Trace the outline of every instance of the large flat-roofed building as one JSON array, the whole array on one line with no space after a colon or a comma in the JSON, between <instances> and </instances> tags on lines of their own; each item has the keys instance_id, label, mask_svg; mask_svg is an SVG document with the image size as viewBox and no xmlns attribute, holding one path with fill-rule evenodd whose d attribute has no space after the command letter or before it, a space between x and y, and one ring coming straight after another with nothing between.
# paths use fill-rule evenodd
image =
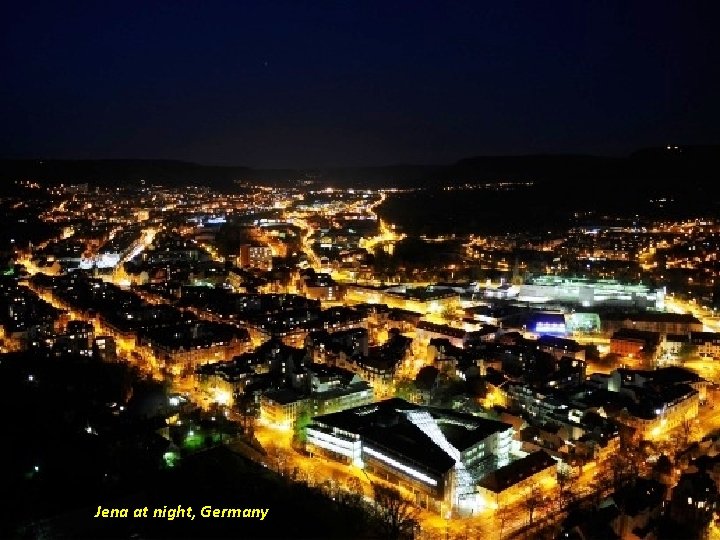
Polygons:
<instances>
[{"instance_id":1,"label":"large flat-roofed building","mask_svg":"<svg viewBox=\"0 0 720 540\"><path fill-rule=\"evenodd\" d=\"M383 295L383 302L391 307L405 309L421 313L440 313L446 308L458 302L460 295L451 288L432 286L412 288L404 286L398 286L387 289Z\"/></svg>"},{"instance_id":2,"label":"large flat-roofed building","mask_svg":"<svg viewBox=\"0 0 720 540\"><path fill-rule=\"evenodd\" d=\"M693 332L703 332L703 325L701 321L691 314L681 314L661 312L641 312L643 313L621 314L607 314L601 317L603 331L610 334L623 328L629 328L643 331L656 332L662 334L687 334Z\"/></svg>"},{"instance_id":3,"label":"large flat-roofed building","mask_svg":"<svg viewBox=\"0 0 720 540\"><path fill-rule=\"evenodd\" d=\"M452 411L423 407L395 398L381 402L336 413L316 417L307 429L308 450L364 468L373 474L405 488L415 495L416 503L422 507L437 511L444 505L466 513L480 509L481 502L477 492L477 480L498 467L508 463L513 432L512 425Z\"/></svg>"},{"instance_id":4,"label":"large flat-roofed building","mask_svg":"<svg viewBox=\"0 0 720 540\"><path fill-rule=\"evenodd\" d=\"M624 284L615 280L595 280L584 278L570 278L558 276L538 276L533 279L531 283L523 285L519 288L516 299L523 302L537 303L550 302L559 302L575 304L585 307L602 305L607 306L663 309L665 300L665 294L663 289L652 289L644 285L636 284Z\"/></svg>"}]
</instances>

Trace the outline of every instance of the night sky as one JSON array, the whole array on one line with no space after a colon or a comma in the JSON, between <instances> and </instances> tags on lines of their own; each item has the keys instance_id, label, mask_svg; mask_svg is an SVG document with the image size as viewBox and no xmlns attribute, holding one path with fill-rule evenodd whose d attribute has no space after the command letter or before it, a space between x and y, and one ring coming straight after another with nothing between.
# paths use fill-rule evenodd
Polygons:
<instances>
[{"instance_id":1,"label":"night sky","mask_svg":"<svg viewBox=\"0 0 720 540\"><path fill-rule=\"evenodd\" d=\"M720 2L600 0L410 2L238 1L147 1L139 2L5 2L0 22L0 158L158 158L261 167L293 167L406 163L443 163L475 155L560 152L624 155L640 147L656 145L720 143Z\"/></svg>"}]
</instances>

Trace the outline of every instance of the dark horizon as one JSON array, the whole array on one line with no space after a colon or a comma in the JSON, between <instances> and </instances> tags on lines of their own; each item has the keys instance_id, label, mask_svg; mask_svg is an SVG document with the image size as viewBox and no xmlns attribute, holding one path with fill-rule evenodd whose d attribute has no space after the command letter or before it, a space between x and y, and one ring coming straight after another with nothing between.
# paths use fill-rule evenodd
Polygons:
<instances>
[{"instance_id":1,"label":"dark horizon","mask_svg":"<svg viewBox=\"0 0 720 540\"><path fill-rule=\"evenodd\" d=\"M720 144L718 89L720 38L713 28L719 5L702 6L668 1L649 4L614 2L592 5L563 2L550 9L528 2L488 6L449 5L432 2L410 2L318 5L304 2L184 4L13 4L3 21L0 53L6 75L0 94L0 158L33 159L176 159L196 163L271 168L305 168L450 163L474 155L579 154L617 157L647 146Z\"/></svg>"},{"instance_id":2,"label":"dark horizon","mask_svg":"<svg viewBox=\"0 0 720 540\"><path fill-rule=\"evenodd\" d=\"M282 167L258 167L245 163L216 163L179 158L137 157L97 157L87 158L46 156L10 157L0 156L0 164L27 162L81 163L173 163L204 168L243 169L262 171L280 170L291 171L336 170L369 169L382 169L412 167L423 168L448 167L475 160L503 160L514 158L522 160L545 159L596 159L612 161L624 161L645 153L662 155L666 149L670 154L678 149L706 156L720 155L720 144L699 144L690 145L681 144L657 146L644 146L632 149L625 153L606 154L583 152L564 152L475 154L465 155L449 161L423 162L393 162L360 164L350 163L327 165L288 166Z\"/></svg>"}]
</instances>

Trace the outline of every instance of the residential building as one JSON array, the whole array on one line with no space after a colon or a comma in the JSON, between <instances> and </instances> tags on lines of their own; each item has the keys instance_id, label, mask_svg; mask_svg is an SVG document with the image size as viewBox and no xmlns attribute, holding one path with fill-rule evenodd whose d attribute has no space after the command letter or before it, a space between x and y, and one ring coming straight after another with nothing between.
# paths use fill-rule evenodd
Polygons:
<instances>
[{"instance_id":1,"label":"residential building","mask_svg":"<svg viewBox=\"0 0 720 540\"><path fill-rule=\"evenodd\" d=\"M613 333L610 342L610 352L612 353L635 358L643 358L641 357L654 358L661 352L662 337L658 332L639 330L632 328L621 328Z\"/></svg>"},{"instance_id":2,"label":"residential building","mask_svg":"<svg viewBox=\"0 0 720 540\"><path fill-rule=\"evenodd\" d=\"M697 354L702 357L712 358L716 359L720 358L720 333L712 332L692 332L690 335L690 343L697 348Z\"/></svg>"},{"instance_id":3,"label":"residential building","mask_svg":"<svg viewBox=\"0 0 720 540\"><path fill-rule=\"evenodd\" d=\"M272 248L258 242L248 244L244 244L240 246L237 262L241 268L256 268L266 270L272 269L272 259L273 255Z\"/></svg>"},{"instance_id":4,"label":"residential building","mask_svg":"<svg viewBox=\"0 0 720 540\"><path fill-rule=\"evenodd\" d=\"M534 486L552 486L556 484L557 463L545 450L538 450L495 470L483 478L478 485L478 491L480 496L487 504L497 508L506 506L514 501L527 497Z\"/></svg>"}]
</instances>

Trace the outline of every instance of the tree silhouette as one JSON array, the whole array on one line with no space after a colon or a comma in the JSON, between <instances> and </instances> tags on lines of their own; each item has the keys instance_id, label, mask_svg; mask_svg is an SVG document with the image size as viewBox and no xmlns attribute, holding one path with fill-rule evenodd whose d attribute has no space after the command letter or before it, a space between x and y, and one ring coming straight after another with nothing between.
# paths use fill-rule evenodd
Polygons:
<instances>
[{"instance_id":1,"label":"tree silhouette","mask_svg":"<svg viewBox=\"0 0 720 540\"><path fill-rule=\"evenodd\" d=\"M698 347L691 343L687 342L681 345L678 352L678 359L683 362L689 360L697 355Z\"/></svg>"},{"instance_id":2,"label":"tree silhouette","mask_svg":"<svg viewBox=\"0 0 720 540\"><path fill-rule=\"evenodd\" d=\"M572 482L571 474L568 472L559 470L557 474L558 492L558 510L561 511L571 503L573 499L573 495L571 490Z\"/></svg>"},{"instance_id":3,"label":"tree silhouette","mask_svg":"<svg viewBox=\"0 0 720 540\"><path fill-rule=\"evenodd\" d=\"M446 323L450 323L452 321L456 319L455 310L455 305L447 305L441 311L440 315Z\"/></svg>"},{"instance_id":4,"label":"tree silhouette","mask_svg":"<svg viewBox=\"0 0 720 540\"><path fill-rule=\"evenodd\" d=\"M522 505L528 512L529 522L529 526L532 527L534 515L535 511L543 505L545 501L540 486L534 483L527 491L525 499L522 501Z\"/></svg>"},{"instance_id":5,"label":"tree silhouette","mask_svg":"<svg viewBox=\"0 0 720 540\"><path fill-rule=\"evenodd\" d=\"M431 391L435 384L440 371L435 366L424 366L418 371L414 382L416 387L421 390Z\"/></svg>"},{"instance_id":6,"label":"tree silhouette","mask_svg":"<svg viewBox=\"0 0 720 540\"><path fill-rule=\"evenodd\" d=\"M377 521L377 526L381 537L390 540L408 539L412 538L417 520L417 510L408 500L404 499L398 489L380 484L373 484L374 504L374 516Z\"/></svg>"},{"instance_id":7,"label":"tree silhouette","mask_svg":"<svg viewBox=\"0 0 720 540\"><path fill-rule=\"evenodd\" d=\"M503 505L498 508L495 512L495 519L498 525L499 533L499 537L503 538L504 531L506 526L511 520L513 516L513 508L507 505Z\"/></svg>"}]
</instances>

